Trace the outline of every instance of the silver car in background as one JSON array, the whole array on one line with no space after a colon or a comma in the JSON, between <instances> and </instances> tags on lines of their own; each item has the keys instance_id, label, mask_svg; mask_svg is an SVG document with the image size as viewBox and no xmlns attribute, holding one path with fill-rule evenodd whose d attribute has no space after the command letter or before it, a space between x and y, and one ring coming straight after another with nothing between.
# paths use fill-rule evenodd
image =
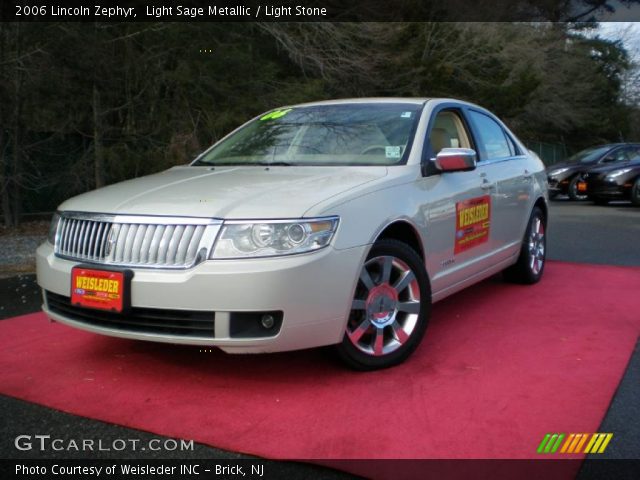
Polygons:
<instances>
[{"instance_id":1,"label":"silver car in background","mask_svg":"<svg viewBox=\"0 0 640 480\"><path fill-rule=\"evenodd\" d=\"M537 283L544 271L548 192L544 166L497 117L479 106L457 100L388 98L339 100L282 107L252 119L201 154L192 164L110 186L72 198L58 207L48 239L37 251L38 282L44 292L44 312L55 321L98 333L127 338L218 347L229 353L263 353L332 345L350 366L364 370L388 367L402 362L416 349L427 328L432 303L503 270L507 279L523 283Z\"/></svg>"}]
</instances>

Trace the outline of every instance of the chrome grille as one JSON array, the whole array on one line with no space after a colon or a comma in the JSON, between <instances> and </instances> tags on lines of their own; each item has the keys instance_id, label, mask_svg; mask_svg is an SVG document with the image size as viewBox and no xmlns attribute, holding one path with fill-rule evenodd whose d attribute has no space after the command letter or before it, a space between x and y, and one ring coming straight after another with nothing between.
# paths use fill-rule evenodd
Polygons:
<instances>
[{"instance_id":1,"label":"chrome grille","mask_svg":"<svg viewBox=\"0 0 640 480\"><path fill-rule=\"evenodd\" d=\"M201 218L90 214L71 212L64 212L61 216L56 230L55 251L57 256L75 260L112 265L165 268L188 268L207 258L221 225L221 220Z\"/></svg>"}]
</instances>

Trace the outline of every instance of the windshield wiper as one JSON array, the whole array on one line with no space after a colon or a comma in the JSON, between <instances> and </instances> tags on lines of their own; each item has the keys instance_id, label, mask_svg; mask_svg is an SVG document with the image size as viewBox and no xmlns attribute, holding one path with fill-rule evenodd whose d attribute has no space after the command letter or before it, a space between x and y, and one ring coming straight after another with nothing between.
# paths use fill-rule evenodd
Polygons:
<instances>
[{"instance_id":1,"label":"windshield wiper","mask_svg":"<svg viewBox=\"0 0 640 480\"><path fill-rule=\"evenodd\" d=\"M283 161L275 161L271 162L259 162L254 165L267 166L295 166L298 164L289 162Z\"/></svg>"},{"instance_id":2,"label":"windshield wiper","mask_svg":"<svg viewBox=\"0 0 640 480\"><path fill-rule=\"evenodd\" d=\"M197 161L192 164L192 166L206 166L210 167L233 166L241 167L250 166L295 166L299 164L284 161L264 162L232 162L210 163L199 161Z\"/></svg>"},{"instance_id":3,"label":"windshield wiper","mask_svg":"<svg viewBox=\"0 0 640 480\"><path fill-rule=\"evenodd\" d=\"M201 161L197 161L192 164L192 166L206 166L210 167L227 166L238 166L255 165L254 163L246 164L248 163L232 162L228 162L210 163Z\"/></svg>"}]
</instances>

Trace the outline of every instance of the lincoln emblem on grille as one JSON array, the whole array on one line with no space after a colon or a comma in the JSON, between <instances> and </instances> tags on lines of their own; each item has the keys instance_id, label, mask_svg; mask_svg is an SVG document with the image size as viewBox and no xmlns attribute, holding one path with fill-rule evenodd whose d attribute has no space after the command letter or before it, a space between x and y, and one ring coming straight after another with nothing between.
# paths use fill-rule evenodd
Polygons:
<instances>
[{"instance_id":1,"label":"lincoln emblem on grille","mask_svg":"<svg viewBox=\"0 0 640 480\"><path fill-rule=\"evenodd\" d=\"M116 229L111 226L107 239L107 241L105 247L105 251L104 253L105 257L108 257L116 243L116 239L117 235Z\"/></svg>"}]
</instances>

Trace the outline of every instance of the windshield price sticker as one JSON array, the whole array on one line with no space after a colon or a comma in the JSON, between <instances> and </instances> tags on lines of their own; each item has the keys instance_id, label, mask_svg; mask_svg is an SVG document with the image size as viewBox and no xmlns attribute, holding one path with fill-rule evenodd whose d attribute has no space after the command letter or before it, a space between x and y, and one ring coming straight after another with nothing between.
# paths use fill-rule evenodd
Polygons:
<instances>
[{"instance_id":1,"label":"windshield price sticker","mask_svg":"<svg viewBox=\"0 0 640 480\"><path fill-rule=\"evenodd\" d=\"M386 158L400 158L401 156L402 151L401 153L402 147L400 146L386 146L385 149L385 154Z\"/></svg>"},{"instance_id":2,"label":"windshield price sticker","mask_svg":"<svg viewBox=\"0 0 640 480\"><path fill-rule=\"evenodd\" d=\"M264 115L260 119L261 121L277 119L282 117L289 113L292 109L286 109L284 110L277 110Z\"/></svg>"}]
</instances>

